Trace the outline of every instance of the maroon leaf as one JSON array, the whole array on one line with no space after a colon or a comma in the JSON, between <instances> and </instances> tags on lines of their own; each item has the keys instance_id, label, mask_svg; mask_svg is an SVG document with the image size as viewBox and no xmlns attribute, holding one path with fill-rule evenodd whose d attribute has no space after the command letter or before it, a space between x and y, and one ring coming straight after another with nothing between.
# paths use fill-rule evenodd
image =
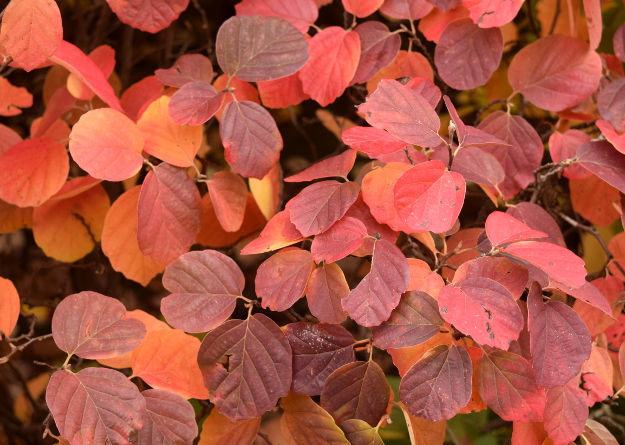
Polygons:
<instances>
[{"instance_id":1,"label":"maroon leaf","mask_svg":"<svg viewBox=\"0 0 625 445\"><path fill-rule=\"evenodd\" d=\"M383 240L375 241L371 270L358 285L342 302L343 309L361 326L377 326L389 318L393 309L398 305L401 296L408 288L410 271L405 257L399 248L390 242Z\"/></svg>"},{"instance_id":2,"label":"maroon leaf","mask_svg":"<svg viewBox=\"0 0 625 445\"><path fill-rule=\"evenodd\" d=\"M524 325L524 319L515 299L508 289L501 284L488 278L470 278L464 281L445 286L439 296L439 304L442 317L466 335L471 335L476 342L507 350L510 342L517 339Z\"/></svg>"},{"instance_id":3,"label":"maroon leaf","mask_svg":"<svg viewBox=\"0 0 625 445\"><path fill-rule=\"evenodd\" d=\"M311 181L317 179L331 177L341 177L347 180L347 176L353 167L356 157L357 152L354 150L347 150L339 155L328 158L315 164L301 172L295 175L285 178L285 182L294 182Z\"/></svg>"},{"instance_id":4,"label":"maroon leaf","mask_svg":"<svg viewBox=\"0 0 625 445\"><path fill-rule=\"evenodd\" d=\"M373 337L376 346L383 349L392 348L402 348L415 346L424 342L436 335L444 326L444 322L439 313L437 301L427 293L420 291L413 291L404 293L398 305L392 312L390 318L379 326L372 327Z\"/></svg>"},{"instance_id":5,"label":"maroon leaf","mask_svg":"<svg viewBox=\"0 0 625 445\"><path fill-rule=\"evenodd\" d=\"M583 364L591 355L591 337L587 327L576 312L572 308L561 302L555 301L543 303L542 290L539 284L535 282L531 286L528 298L528 326L531 341L530 345L534 368L536 372L536 380L539 386L550 388L564 385L579 373Z\"/></svg>"},{"instance_id":6,"label":"maroon leaf","mask_svg":"<svg viewBox=\"0 0 625 445\"><path fill-rule=\"evenodd\" d=\"M297 300L303 296L310 276L315 266L310 252L297 248L290 248L279 252L266 260L258 268L255 280L256 293L262 299L262 307L271 309L275 311L283 311L289 309Z\"/></svg>"},{"instance_id":7,"label":"maroon leaf","mask_svg":"<svg viewBox=\"0 0 625 445\"><path fill-rule=\"evenodd\" d=\"M274 119L268 111L261 106L251 101L244 100L228 102L224 109L219 130L225 150L225 158L235 172L245 177L250 177L261 179L266 176L277 161L283 146L283 141Z\"/></svg>"},{"instance_id":8,"label":"maroon leaf","mask_svg":"<svg viewBox=\"0 0 625 445\"><path fill-rule=\"evenodd\" d=\"M307 33L310 27L318 19L318 10L317 6L313 0L299 0L295 2L288 0L244 0L235 5L236 14L239 15L251 16L258 15L262 17L278 17L287 21L297 28L302 33Z\"/></svg>"},{"instance_id":9,"label":"maroon leaf","mask_svg":"<svg viewBox=\"0 0 625 445\"><path fill-rule=\"evenodd\" d=\"M138 0L107 0L108 4L118 17L120 21L140 30L155 33L166 28L188 7L189 0L150 0L146 2Z\"/></svg>"},{"instance_id":10,"label":"maroon leaf","mask_svg":"<svg viewBox=\"0 0 625 445\"><path fill-rule=\"evenodd\" d=\"M288 324L284 330L293 351L293 380L290 388L299 394L314 395L320 395L327 379L335 370L344 365L354 362L355 358L353 347L355 342L351 334L343 327L326 323L310 324L301 322Z\"/></svg>"},{"instance_id":11,"label":"maroon leaf","mask_svg":"<svg viewBox=\"0 0 625 445\"><path fill-rule=\"evenodd\" d=\"M589 413L585 395L578 385L578 378L574 378L564 386L555 387L547 390L546 397L546 405L544 415L544 425L547 432L555 445L565 445L575 440L584 430L585 423L588 418Z\"/></svg>"},{"instance_id":12,"label":"maroon leaf","mask_svg":"<svg viewBox=\"0 0 625 445\"><path fill-rule=\"evenodd\" d=\"M488 257L480 257L466 262L459 266L454 275L453 282L457 283L470 278L488 278L501 284L508 289L515 299L520 298L528 283L529 275L527 268L517 264L511 264L508 259L501 257Z\"/></svg>"},{"instance_id":13,"label":"maroon leaf","mask_svg":"<svg viewBox=\"0 0 625 445\"><path fill-rule=\"evenodd\" d=\"M625 155L616 150L613 145L606 141L591 141L580 146L577 151L577 157L581 165L612 186L625 193Z\"/></svg>"},{"instance_id":14,"label":"maroon leaf","mask_svg":"<svg viewBox=\"0 0 625 445\"><path fill-rule=\"evenodd\" d=\"M384 14L396 19L404 19L417 20L427 15L433 8L432 4L425 0L386 0L380 9L380 11Z\"/></svg>"},{"instance_id":15,"label":"maroon leaf","mask_svg":"<svg viewBox=\"0 0 625 445\"><path fill-rule=\"evenodd\" d=\"M446 96L444 96L445 103L455 128L459 147L463 147L487 145L505 145L504 141L501 140L483 131L473 127L465 125L459 116L451 100Z\"/></svg>"},{"instance_id":16,"label":"maroon leaf","mask_svg":"<svg viewBox=\"0 0 625 445\"><path fill-rule=\"evenodd\" d=\"M389 133L374 127L364 127L356 126L345 130L342 134L342 139L345 144L356 150L373 154L390 154L402 149L406 146L405 142L399 141Z\"/></svg>"},{"instance_id":17,"label":"maroon leaf","mask_svg":"<svg viewBox=\"0 0 625 445\"><path fill-rule=\"evenodd\" d=\"M189 332L206 332L218 326L231 315L235 308L237 296L241 296L245 283L244 276L235 262L227 256L217 251L211 250L189 252L182 255L165 269L163 277L163 286L172 293L161 301L161 310L167 322L176 328Z\"/></svg>"},{"instance_id":18,"label":"maroon leaf","mask_svg":"<svg viewBox=\"0 0 625 445\"><path fill-rule=\"evenodd\" d=\"M138 445L186 445L191 444L198 434L198 430L192 405L182 397L167 390L150 389L141 392L146 402L146 423L139 432L137 441Z\"/></svg>"},{"instance_id":19,"label":"maroon leaf","mask_svg":"<svg viewBox=\"0 0 625 445\"><path fill-rule=\"evenodd\" d=\"M599 94L597 102L599 112L602 118L610 122L617 131L625 131L625 77L614 81L604 88L603 88Z\"/></svg>"},{"instance_id":20,"label":"maroon leaf","mask_svg":"<svg viewBox=\"0 0 625 445\"><path fill-rule=\"evenodd\" d=\"M330 263L314 270L310 277L306 291L308 304L311 314L323 322L338 324L346 320L347 314L342 307L341 300L349 295L350 290L342 270L336 263Z\"/></svg>"},{"instance_id":21,"label":"maroon leaf","mask_svg":"<svg viewBox=\"0 0 625 445\"><path fill-rule=\"evenodd\" d=\"M245 320L229 320L207 334L203 341L198 354L198 362L203 375L204 383L210 394L210 401L215 404L217 409L231 420L247 420L261 415L274 407L279 398L288 394L292 378L292 354L290 345L283 332L272 320L261 314L256 314Z\"/></svg>"},{"instance_id":22,"label":"maroon leaf","mask_svg":"<svg viewBox=\"0 0 625 445\"><path fill-rule=\"evenodd\" d=\"M547 234L536 230L533 230L525 224L507 213L496 211L489 215L486 221L485 226L486 233L493 246L498 246L509 243L522 241L539 238L544 238L548 236Z\"/></svg>"},{"instance_id":23,"label":"maroon leaf","mask_svg":"<svg viewBox=\"0 0 625 445\"><path fill-rule=\"evenodd\" d=\"M126 309L120 301L91 291L85 291L67 297L57 306L52 319L52 330L54 340L58 347L69 354L89 359L102 359L114 357L127 353L138 347L146 334L146 327L141 321L131 318L124 318L126 314Z\"/></svg>"},{"instance_id":24,"label":"maroon leaf","mask_svg":"<svg viewBox=\"0 0 625 445\"><path fill-rule=\"evenodd\" d=\"M456 346L439 345L431 349L408 370L401 380L399 391L399 397L411 414L432 421L437 421L454 417L470 400L472 392L472 376L473 368L471 359L465 348Z\"/></svg>"},{"instance_id":25,"label":"maroon leaf","mask_svg":"<svg viewBox=\"0 0 625 445\"><path fill-rule=\"evenodd\" d=\"M235 16L227 20L220 26L216 40L216 54L218 62L224 73L248 82L267 81L284 77L293 74L303 67L309 58L308 51L308 44L304 35L288 22L280 18L275 17L245 16Z\"/></svg>"},{"instance_id":26,"label":"maroon leaf","mask_svg":"<svg viewBox=\"0 0 625 445\"><path fill-rule=\"evenodd\" d=\"M223 229L229 232L235 232L241 228L245 214L245 210L247 202L248 189L246 183L238 174L226 170L215 173L207 183L208 190L213 204L215 213L219 222Z\"/></svg>"},{"instance_id":27,"label":"maroon leaf","mask_svg":"<svg viewBox=\"0 0 625 445\"><path fill-rule=\"evenodd\" d=\"M549 283L549 287L556 288L600 310L613 319L613 311L606 297L594 286L590 283L586 282L581 286L577 288L573 288L564 284L553 281Z\"/></svg>"},{"instance_id":28,"label":"maroon leaf","mask_svg":"<svg viewBox=\"0 0 625 445\"><path fill-rule=\"evenodd\" d=\"M513 0L504 4L497 0L465 0L461 3L470 11L470 18L478 25L483 28L500 27L512 21L518 13L524 2L521 0Z\"/></svg>"},{"instance_id":29,"label":"maroon leaf","mask_svg":"<svg viewBox=\"0 0 625 445\"><path fill-rule=\"evenodd\" d=\"M331 263L339 260L350 254L362 245L367 234L367 230L364 224L355 218L344 216L327 230L319 235L315 236L311 246L311 253L314 260L318 263L322 262Z\"/></svg>"},{"instance_id":30,"label":"maroon leaf","mask_svg":"<svg viewBox=\"0 0 625 445\"><path fill-rule=\"evenodd\" d=\"M377 21L369 21L355 26L354 31L360 36L361 48L361 54L357 70L351 82L352 84L365 83L383 68L389 65L395 58L400 50L401 42L401 37L397 34L392 34L386 25Z\"/></svg>"},{"instance_id":31,"label":"maroon leaf","mask_svg":"<svg viewBox=\"0 0 625 445\"><path fill-rule=\"evenodd\" d=\"M142 428L146 421L146 402L136 386L121 373L112 369L87 367L76 374L66 370L57 371L52 375L46 391L46 402L53 416L60 434L72 444L80 444L91 445L109 443L113 445L128 445L131 433Z\"/></svg>"},{"instance_id":32,"label":"maroon leaf","mask_svg":"<svg viewBox=\"0 0 625 445\"><path fill-rule=\"evenodd\" d=\"M477 384L479 394L486 404L503 419L520 422L536 422L542 420L546 401L545 390L536 386L534 371L529 362L520 356L506 351L495 350L491 353L482 355L478 360L476 368Z\"/></svg>"},{"instance_id":33,"label":"maroon leaf","mask_svg":"<svg viewBox=\"0 0 625 445\"><path fill-rule=\"evenodd\" d=\"M348 209L358 197L359 185L353 182L340 183L337 181L329 180L313 184L305 188L295 197L290 201L290 216L291 220L298 230L305 236L315 235L324 232L345 215Z\"/></svg>"},{"instance_id":34,"label":"maroon leaf","mask_svg":"<svg viewBox=\"0 0 625 445\"><path fill-rule=\"evenodd\" d=\"M485 84L500 64L503 48L503 37L501 31L498 27L486 29L474 24L470 18L464 18L452 22L444 28L435 50L435 64L442 79L451 87L460 90L472 89Z\"/></svg>"},{"instance_id":35,"label":"maroon leaf","mask_svg":"<svg viewBox=\"0 0 625 445\"><path fill-rule=\"evenodd\" d=\"M170 69L156 69L155 74L159 81L165 85L177 88L181 88L186 84L192 82L199 82L209 84L212 82L214 75L212 64L210 60L206 56L199 54L187 54L180 57Z\"/></svg>"},{"instance_id":36,"label":"maroon leaf","mask_svg":"<svg viewBox=\"0 0 625 445\"><path fill-rule=\"evenodd\" d=\"M394 80L382 79L379 83L374 93L367 97L367 101L358 107L358 111L364 115L369 124L379 129L386 130L398 139L413 144L429 147L438 145L441 140L438 131L440 124L439 118L431 104L418 93Z\"/></svg>"},{"instance_id":37,"label":"maroon leaf","mask_svg":"<svg viewBox=\"0 0 625 445\"><path fill-rule=\"evenodd\" d=\"M531 228L548 234L547 238L540 240L551 243L566 247L565 241L559 226L550 214L543 208L536 204L528 202L523 202L508 208L506 212L525 224Z\"/></svg>"},{"instance_id":38,"label":"maroon leaf","mask_svg":"<svg viewBox=\"0 0 625 445\"><path fill-rule=\"evenodd\" d=\"M169 105L169 113L174 122L181 125L200 125L205 123L219 111L223 102L223 93L218 93L210 84L203 82L188 82L172 95Z\"/></svg>"},{"instance_id":39,"label":"maroon leaf","mask_svg":"<svg viewBox=\"0 0 625 445\"><path fill-rule=\"evenodd\" d=\"M477 147L463 147L456 155L453 162L452 169L467 180L490 186L495 186L504 181L506 176L502 166L496 158L491 154L484 151ZM444 148L443 152L448 151Z\"/></svg>"},{"instance_id":40,"label":"maroon leaf","mask_svg":"<svg viewBox=\"0 0 625 445\"><path fill-rule=\"evenodd\" d=\"M356 362L347 364L334 371L327 379L321 395L321 406L329 412L338 424L349 419L360 419L372 426L376 426L386 411L390 396L390 387L382 370L374 361Z\"/></svg>"},{"instance_id":41,"label":"maroon leaf","mask_svg":"<svg viewBox=\"0 0 625 445\"><path fill-rule=\"evenodd\" d=\"M142 185L138 203L138 217L137 240L142 253L163 264L167 264L174 260L187 251L194 242L201 226L201 197L195 184L183 169L162 163L149 172Z\"/></svg>"}]
</instances>

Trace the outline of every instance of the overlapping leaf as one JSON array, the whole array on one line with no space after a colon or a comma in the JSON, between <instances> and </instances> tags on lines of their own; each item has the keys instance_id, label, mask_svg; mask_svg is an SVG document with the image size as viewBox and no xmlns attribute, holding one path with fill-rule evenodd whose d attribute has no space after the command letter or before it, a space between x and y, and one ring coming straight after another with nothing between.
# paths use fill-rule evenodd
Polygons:
<instances>
[{"instance_id":1,"label":"overlapping leaf","mask_svg":"<svg viewBox=\"0 0 625 445\"><path fill-rule=\"evenodd\" d=\"M141 392L146 402L146 422L139 432L137 444L142 445L190 445L198 434L198 430L195 418L195 413L190 403L180 396L164 390L151 389Z\"/></svg>"},{"instance_id":2,"label":"overlapping leaf","mask_svg":"<svg viewBox=\"0 0 625 445\"><path fill-rule=\"evenodd\" d=\"M270 108L287 108L292 105L297 105L303 101L310 98L308 94L304 92L301 80L298 73L282 78L264 82L257 82L258 90L261 100L264 106Z\"/></svg>"},{"instance_id":3,"label":"overlapping leaf","mask_svg":"<svg viewBox=\"0 0 625 445\"><path fill-rule=\"evenodd\" d=\"M331 177L341 177L347 180L347 176L353 167L357 154L355 150L347 150L339 155L328 158L317 163L295 175L285 178L285 182L294 182L311 181L317 179Z\"/></svg>"},{"instance_id":4,"label":"overlapping leaf","mask_svg":"<svg viewBox=\"0 0 625 445\"><path fill-rule=\"evenodd\" d=\"M216 91L214 87L207 83L201 82L189 82L184 85L177 91L173 94L169 103L169 113L173 120L176 124L193 126L200 125L206 122L217 113L221 107L224 94Z\"/></svg>"},{"instance_id":5,"label":"overlapping leaf","mask_svg":"<svg viewBox=\"0 0 625 445\"><path fill-rule=\"evenodd\" d=\"M13 283L8 279L0 277L0 331L2 331L6 337L10 336L18 320L20 312L20 299L17 291Z\"/></svg>"},{"instance_id":6,"label":"overlapping leaf","mask_svg":"<svg viewBox=\"0 0 625 445\"><path fill-rule=\"evenodd\" d=\"M379 426L373 427L366 422L359 419L349 419L342 422L340 426L344 432L347 439L351 445L385 445L379 434Z\"/></svg>"},{"instance_id":7,"label":"overlapping leaf","mask_svg":"<svg viewBox=\"0 0 625 445\"><path fill-rule=\"evenodd\" d=\"M166 85L178 88L182 88L185 84L194 82L211 83L215 74L214 74L211 61L205 56L201 54L185 54L179 58L171 68L167 69L159 69L154 72L160 82Z\"/></svg>"},{"instance_id":8,"label":"overlapping leaf","mask_svg":"<svg viewBox=\"0 0 625 445\"><path fill-rule=\"evenodd\" d=\"M588 418L589 413L584 394L578 385L578 379L574 378L565 385L552 388L547 390L546 397L547 401L544 414L544 425L547 432L555 445L563 445L573 441L583 432L585 423Z\"/></svg>"},{"instance_id":9,"label":"overlapping leaf","mask_svg":"<svg viewBox=\"0 0 625 445\"><path fill-rule=\"evenodd\" d=\"M289 0L245 0L236 4L235 8L237 15L247 15L249 16L258 15L262 17L276 17L281 18L289 22L301 32L306 34L311 26L318 18L318 8L313 0L299 0L294 2Z\"/></svg>"},{"instance_id":10,"label":"overlapping leaf","mask_svg":"<svg viewBox=\"0 0 625 445\"><path fill-rule=\"evenodd\" d=\"M344 143L356 150L373 154L390 154L402 149L406 146L405 142L399 141L389 133L374 127L362 127L356 126L345 130L342 134L342 139Z\"/></svg>"},{"instance_id":11,"label":"overlapping leaf","mask_svg":"<svg viewBox=\"0 0 625 445\"><path fill-rule=\"evenodd\" d=\"M452 282L457 283L470 278L487 278L495 281L507 288L515 299L520 298L528 283L529 277L529 271L524 267L517 264L512 264L508 259L500 257L490 257L486 256L467 261L460 266L456 271Z\"/></svg>"},{"instance_id":12,"label":"overlapping leaf","mask_svg":"<svg viewBox=\"0 0 625 445\"><path fill-rule=\"evenodd\" d=\"M463 0L462 5L469 10L471 19L479 26L483 28L487 28L500 27L512 21L520 10L524 2L521 0L515 0L502 4L496 0Z\"/></svg>"},{"instance_id":13,"label":"overlapping leaf","mask_svg":"<svg viewBox=\"0 0 625 445\"><path fill-rule=\"evenodd\" d=\"M189 0L150 0L147 2L140 0L107 0L108 4L122 22L133 27L147 32L154 33L166 28L188 7Z\"/></svg>"},{"instance_id":14,"label":"overlapping leaf","mask_svg":"<svg viewBox=\"0 0 625 445\"><path fill-rule=\"evenodd\" d=\"M322 262L331 263L339 260L350 254L362 245L367 234L367 230L364 224L355 218L344 216L326 231L316 236L313 241L311 247L311 253L314 260L318 263Z\"/></svg>"},{"instance_id":15,"label":"overlapping leaf","mask_svg":"<svg viewBox=\"0 0 625 445\"><path fill-rule=\"evenodd\" d=\"M615 150L614 146L608 142L604 141L591 141L580 146L577 151L577 156L580 164L606 182L616 188L625 194L625 155Z\"/></svg>"},{"instance_id":16,"label":"overlapping leaf","mask_svg":"<svg viewBox=\"0 0 625 445\"><path fill-rule=\"evenodd\" d=\"M267 252L279 249L301 241L304 237L290 221L290 213L287 209L275 214L269 221L261 232L259 237L248 244L241 252L244 255Z\"/></svg>"},{"instance_id":17,"label":"overlapping leaf","mask_svg":"<svg viewBox=\"0 0 625 445\"><path fill-rule=\"evenodd\" d=\"M249 420L233 422L214 408L207 417L202 425L202 432L199 439L198 445L251 445L256 440L260 425L261 419L260 417L249 419Z\"/></svg>"},{"instance_id":18,"label":"overlapping leaf","mask_svg":"<svg viewBox=\"0 0 625 445\"><path fill-rule=\"evenodd\" d=\"M347 297L350 291L342 269L335 263L325 264L321 267L314 270L310 276L306 290L306 295L310 313L323 322L339 324L346 319L347 313L343 310L341 300Z\"/></svg>"},{"instance_id":19,"label":"overlapping leaf","mask_svg":"<svg viewBox=\"0 0 625 445\"><path fill-rule=\"evenodd\" d=\"M490 214L487 219L485 225L486 234L493 246L497 246L509 243L547 237L547 234L536 230L533 230L525 224L512 216L506 213L496 211Z\"/></svg>"},{"instance_id":20,"label":"overlapping leaf","mask_svg":"<svg viewBox=\"0 0 625 445\"><path fill-rule=\"evenodd\" d=\"M550 154L554 162L559 162L567 159L571 159L575 158L578 148L591 140L590 136L579 130L569 130L563 133L555 132L549 137L549 148ZM583 179L589 177L592 173L580 165L574 164L564 169L563 175L568 178L573 179Z\"/></svg>"},{"instance_id":21,"label":"overlapping leaf","mask_svg":"<svg viewBox=\"0 0 625 445\"><path fill-rule=\"evenodd\" d=\"M216 173L207 183L208 188L213 206L217 217L223 229L229 232L234 232L239 230L244 219L248 192L246 183L238 174L225 170Z\"/></svg>"},{"instance_id":22,"label":"overlapping leaf","mask_svg":"<svg viewBox=\"0 0 625 445\"><path fill-rule=\"evenodd\" d=\"M432 3L424 0L386 0L380 9L382 13L396 19L404 19L417 20L427 15L432 9Z\"/></svg>"},{"instance_id":23,"label":"overlapping leaf","mask_svg":"<svg viewBox=\"0 0 625 445\"><path fill-rule=\"evenodd\" d=\"M374 21L370 21L359 24L354 30L360 38L361 46L361 54L357 69L351 83L364 83L370 79L383 68L387 66L394 60L400 49L401 43L401 39L399 35L391 33L386 25L380 22Z\"/></svg>"}]
</instances>

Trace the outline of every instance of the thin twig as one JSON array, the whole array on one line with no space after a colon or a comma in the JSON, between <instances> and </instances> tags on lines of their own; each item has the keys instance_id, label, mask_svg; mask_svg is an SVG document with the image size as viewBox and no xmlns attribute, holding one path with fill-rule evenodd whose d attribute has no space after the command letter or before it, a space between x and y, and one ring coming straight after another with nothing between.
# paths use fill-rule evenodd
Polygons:
<instances>
[{"instance_id":1,"label":"thin twig","mask_svg":"<svg viewBox=\"0 0 625 445\"><path fill-rule=\"evenodd\" d=\"M267 444L268 445L274 445L272 441L269 439L268 435L260 431L258 431L257 435L261 437Z\"/></svg>"},{"instance_id":2,"label":"thin twig","mask_svg":"<svg viewBox=\"0 0 625 445\"><path fill-rule=\"evenodd\" d=\"M481 122L481 118L482 114L486 111L492 106L496 104L503 103L508 103L508 99L497 99L491 102L479 110L478 111L474 122L474 126L476 126Z\"/></svg>"},{"instance_id":3,"label":"thin twig","mask_svg":"<svg viewBox=\"0 0 625 445\"><path fill-rule=\"evenodd\" d=\"M531 29L537 37L541 37L537 27L534 17L533 12L533 5L531 0L527 0L526 2L527 8L527 13Z\"/></svg>"},{"instance_id":4,"label":"thin twig","mask_svg":"<svg viewBox=\"0 0 625 445\"><path fill-rule=\"evenodd\" d=\"M24 350L27 346L34 342L44 340L52 337L52 333L37 337L35 337L20 345L16 346L11 343L9 343L11 350L6 356L0 358L0 365L8 362L11 356L15 354L16 352Z\"/></svg>"},{"instance_id":5,"label":"thin twig","mask_svg":"<svg viewBox=\"0 0 625 445\"><path fill-rule=\"evenodd\" d=\"M3 63L0 66L0 73L2 73L7 66L13 61L13 58L10 56L6 56L4 59Z\"/></svg>"},{"instance_id":6,"label":"thin twig","mask_svg":"<svg viewBox=\"0 0 625 445\"><path fill-rule=\"evenodd\" d=\"M553 34L555 30L556 25L559 15L561 11L561 0L557 0L555 14L549 31L549 35Z\"/></svg>"}]
</instances>

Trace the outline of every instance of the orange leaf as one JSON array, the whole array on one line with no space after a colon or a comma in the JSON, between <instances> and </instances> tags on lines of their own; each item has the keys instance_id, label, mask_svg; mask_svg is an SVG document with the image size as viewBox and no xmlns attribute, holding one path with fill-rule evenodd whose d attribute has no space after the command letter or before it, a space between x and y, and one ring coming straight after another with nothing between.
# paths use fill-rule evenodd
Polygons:
<instances>
[{"instance_id":1,"label":"orange leaf","mask_svg":"<svg viewBox=\"0 0 625 445\"><path fill-rule=\"evenodd\" d=\"M277 213L282 192L282 170L279 163L275 163L269 172L263 179L249 178L248 181L250 190L267 221Z\"/></svg>"},{"instance_id":2,"label":"orange leaf","mask_svg":"<svg viewBox=\"0 0 625 445\"><path fill-rule=\"evenodd\" d=\"M67 146L71 130L67 122L58 118L41 133L41 137L50 137L56 142L60 143ZM41 117L36 119L31 123L30 130L31 137L39 137L38 130L43 120Z\"/></svg>"},{"instance_id":3,"label":"orange leaf","mask_svg":"<svg viewBox=\"0 0 625 445\"><path fill-rule=\"evenodd\" d=\"M120 101L122 107L126 113L132 120L136 122L151 103L162 95L164 89L163 85L159 81L156 76L148 76L126 89L122 95Z\"/></svg>"},{"instance_id":4,"label":"orange leaf","mask_svg":"<svg viewBox=\"0 0 625 445\"><path fill-rule=\"evenodd\" d=\"M419 53L414 52L400 51L394 61L388 66L379 71L376 75L367 82L366 87L369 94L373 93L381 79L394 79L405 76L427 78L433 81L434 77L433 71L431 66L425 57Z\"/></svg>"},{"instance_id":5,"label":"orange leaf","mask_svg":"<svg viewBox=\"0 0 625 445\"><path fill-rule=\"evenodd\" d=\"M419 290L427 293L437 300L441 289L445 286L445 282L439 274L431 270L427 264L421 260L411 258L407 258L410 270L410 281L408 291Z\"/></svg>"},{"instance_id":6,"label":"orange leaf","mask_svg":"<svg viewBox=\"0 0 625 445\"><path fill-rule=\"evenodd\" d=\"M592 223L601 226L608 226L621 217L612 204L614 202L618 202L620 198L619 191L595 175L583 179L573 179L569 180L570 193L573 209L583 217Z\"/></svg>"},{"instance_id":7,"label":"orange leaf","mask_svg":"<svg viewBox=\"0 0 625 445\"><path fill-rule=\"evenodd\" d=\"M12 129L4 125L0 124L0 157L10 148L18 143L22 142L22 137L16 132Z\"/></svg>"},{"instance_id":8,"label":"orange leaf","mask_svg":"<svg viewBox=\"0 0 625 445\"><path fill-rule=\"evenodd\" d=\"M115 52L109 45L101 45L93 50L88 56L101 70L105 78L109 78L112 73L115 66ZM95 94L92 90L79 79L75 74L71 73L66 80L67 88L71 95L77 99L84 100L89 100L93 98Z\"/></svg>"},{"instance_id":9,"label":"orange leaf","mask_svg":"<svg viewBox=\"0 0 625 445\"><path fill-rule=\"evenodd\" d=\"M407 423L411 442L414 445L443 445L446 433L446 420L435 421L435 422L411 415L403 404L399 403Z\"/></svg>"},{"instance_id":10,"label":"orange leaf","mask_svg":"<svg viewBox=\"0 0 625 445\"><path fill-rule=\"evenodd\" d=\"M27 207L23 208L5 202L0 199L0 234L6 234L14 232L23 228L31 228L32 226L33 207Z\"/></svg>"},{"instance_id":11,"label":"orange leaf","mask_svg":"<svg viewBox=\"0 0 625 445\"><path fill-rule=\"evenodd\" d=\"M262 82L257 82L258 88L263 105L269 108L286 108L292 105L297 105L303 101L311 97L303 91L302 83L299 77L299 72L286 77L274 80Z\"/></svg>"},{"instance_id":12,"label":"orange leaf","mask_svg":"<svg viewBox=\"0 0 625 445\"><path fill-rule=\"evenodd\" d=\"M248 420L233 422L214 408L204 422L202 426L202 432L199 439L198 445L251 445L255 440L260 427L261 417L253 418Z\"/></svg>"},{"instance_id":13,"label":"orange leaf","mask_svg":"<svg viewBox=\"0 0 625 445\"><path fill-rule=\"evenodd\" d=\"M216 173L207 183L208 190L211 197L216 215L223 229L229 232L235 232L239 230L242 224L244 217L247 200L248 192L247 186L241 176L231 171L224 170Z\"/></svg>"},{"instance_id":14,"label":"orange leaf","mask_svg":"<svg viewBox=\"0 0 625 445\"><path fill-rule=\"evenodd\" d=\"M10 336L17 322L20 311L20 299L14 284L10 280L0 277L0 329L6 337Z\"/></svg>"},{"instance_id":15,"label":"orange leaf","mask_svg":"<svg viewBox=\"0 0 625 445\"><path fill-rule=\"evenodd\" d=\"M451 345L453 338L447 333L439 333L423 343L415 346L404 348L400 348L396 349L392 348L386 349L392 357L393 362L398 369L401 377L416 363L416 362L422 358L424 354L432 348L439 345Z\"/></svg>"}]
</instances>

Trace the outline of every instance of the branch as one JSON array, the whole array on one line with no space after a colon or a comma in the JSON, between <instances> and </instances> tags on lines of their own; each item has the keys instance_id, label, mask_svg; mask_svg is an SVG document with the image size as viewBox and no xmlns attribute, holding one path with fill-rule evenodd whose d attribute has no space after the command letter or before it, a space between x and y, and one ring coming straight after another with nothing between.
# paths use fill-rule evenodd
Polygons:
<instances>
[{"instance_id":1,"label":"branch","mask_svg":"<svg viewBox=\"0 0 625 445\"><path fill-rule=\"evenodd\" d=\"M28 345L37 341L41 341L52 337L53 335L52 333L41 336L32 338L26 342L18 346L13 345L12 339L5 339L8 343L12 350L5 356L0 358L0 365L8 362L11 356L15 354L16 352L24 350Z\"/></svg>"}]
</instances>

